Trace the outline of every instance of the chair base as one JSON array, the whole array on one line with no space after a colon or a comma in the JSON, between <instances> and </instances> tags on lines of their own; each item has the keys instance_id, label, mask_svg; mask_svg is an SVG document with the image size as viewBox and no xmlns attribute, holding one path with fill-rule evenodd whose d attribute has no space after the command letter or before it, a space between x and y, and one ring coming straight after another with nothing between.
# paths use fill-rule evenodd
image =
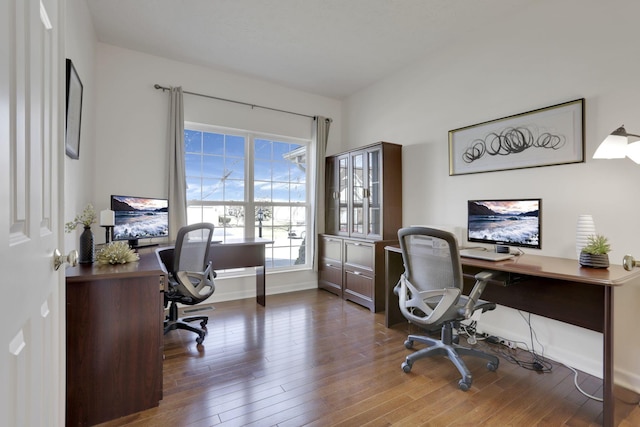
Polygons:
<instances>
[{"instance_id":1,"label":"chair base","mask_svg":"<svg viewBox=\"0 0 640 427\"><path fill-rule=\"evenodd\" d=\"M415 352L408 356L402 366L404 372L410 372L413 363L417 360L436 355L442 355L450 359L463 377L458 384L459 388L464 391L468 391L472 384L472 375L466 366L461 356L472 356L481 358L487 360L487 369L494 371L499 367L499 360L496 356L474 349L463 347L454 343L453 330L453 321L443 325L440 340L420 335L409 335L405 343L405 347L409 349L413 348L414 341L430 346Z\"/></svg>"},{"instance_id":2,"label":"chair base","mask_svg":"<svg viewBox=\"0 0 640 427\"><path fill-rule=\"evenodd\" d=\"M191 316L182 318L178 318L178 308L176 303L172 302L169 309L169 313L164 322L164 334L166 334L170 331L178 329L188 330L197 334L198 336L196 339L197 344L201 345L203 342L207 332L206 326L208 322L208 316ZM189 323L200 321L201 328L194 327Z\"/></svg>"}]
</instances>

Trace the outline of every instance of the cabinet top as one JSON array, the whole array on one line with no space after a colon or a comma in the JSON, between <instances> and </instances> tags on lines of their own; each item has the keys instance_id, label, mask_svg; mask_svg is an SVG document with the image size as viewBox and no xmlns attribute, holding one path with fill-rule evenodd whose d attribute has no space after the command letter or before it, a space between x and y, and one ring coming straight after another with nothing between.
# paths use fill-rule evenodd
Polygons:
<instances>
[{"instance_id":1,"label":"cabinet top","mask_svg":"<svg viewBox=\"0 0 640 427\"><path fill-rule=\"evenodd\" d=\"M381 141L379 142L373 143L365 146L357 147L338 153L326 156L330 157L342 155L354 152L365 150L372 148L383 147L402 149L402 145L396 143Z\"/></svg>"}]
</instances>

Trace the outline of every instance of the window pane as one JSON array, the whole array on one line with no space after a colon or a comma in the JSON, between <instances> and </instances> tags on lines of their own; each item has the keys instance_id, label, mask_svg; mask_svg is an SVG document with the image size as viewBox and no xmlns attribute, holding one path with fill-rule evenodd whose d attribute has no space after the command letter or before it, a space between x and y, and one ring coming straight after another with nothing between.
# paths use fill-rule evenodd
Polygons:
<instances>
[{"instance_id":1,"label":"window pane","mask_svg":"<svg viewBox=\"0 0 640 427\"><path fill-rule=\"evenodd\" d=\"M272 161L258 160L256 159L254 163L254 180L272 180Z\"/></svg>"},{"instance_id":2,"label":"window pane","mask_svg":"<svg viewBox=\"0 0 640 427\"><path fill-rule=\"evenodd\" d=\"M202 178L202 191L201 195L200 200L211 201L223 201L223 190L220 179L210 179Z\"/></svg>"},{"instance_id":3,"label":"window pane","mask_svg":"<svg viewBox=\"0 0 640 427\"><path fill-rule=\"evenodd\" d=\"M273 192L272 197L274 202L284 203L288 203L290 200L290 191L288 183L274 183L273 188Z\"/></svg>"},{"instance_id":4,"label":"window pane","mask_svg":"<svg viewBox=\"0 0 640 427\"><path fill-rule=\"evenodd\" d=\"M264 159L271 160L271 142L267 140L263 139L255 139L254 148L254 154L256 159Z\"/></svg>"},{"instance_id":5,"label":"window pane","mask_svg":"<svg viewBox=\"0 0 640 427\"><path fill-rule=\"evenodd\" d=\"M225 142L225 155L230 157L234 157L245 158L245 138L241 136L226 135Z\"/></svg>"},{"instance_id":6,"label":"window pane","mask_svg":"<svg viewBox=\"0 0 640 427\"><path fill-rule=\"evenodd\" d=\"M200 176L202 171L201 164L202 160L202 156L198 154L185 154L185 170L186 176Z\"/></svg>"},{"instance_id":7,"label":"window pane","mask_svg":"<svg viewBox=\"0 0 640 427\"><path fill-rule=\"evenodd\" d=\"M225 161L225 178L229 178L245 180L245 174L244 167L245 169L244 159L240 158L229 158L227 157Z\"/></svg>"},{"instance_id":8,"label":"window pane","mask_svg":"<svg viewBox=\"0 0 640 427\"><path fill-rule=\"evenodd\" d=\"M224 159L220 156L203 155L202 158L202 177L222 179L224 175Z\"/></svg>"},{"instance_id":9,"label":"window pane","mask_svg":"<svg viewBox=\"0 0 640 427\"><path fill-rule=\"evenodd\" d=\"M186 196L188 201L197 200L202 200L202 187L201 178L197 177L187 177L186 180L187 187Z\"/></svg>"},{"instance_id":10,"label":"window pane","mask_svg":"<svg viewBox=\"0 0 640 427\"><path fill-rule=\"evenodd\" d=\"M291 184L290 201L293 202L305 202L306 200L306 185L302 184Z\"/></svg>"},{"instance_id":11,"label":"window pane","mask_svg":"<svg viewBox=\"0 0 640 427\"><path fill-rule=\"evenodd\" d=\"M244 180L236 180L228 179L224 181L224 201L244 201L244 197L245 193L244 188Z\"/></svg>"},{"instance_id":12,"label":"window pane","mask_svg":"<svg viewBox=\"0 0 640 427\"><path fill-rule=\"evenodd\" d=\"M272 185L270 181L256 181L254 184L254 200L262 202L267 201L272 201Z\"/></svg>"},{"instance_id":13,"label":"window pane","mask_svg":"<svg viewBox=\"0 0 640 427\"><path fill-rule=\"evenodd\" d=\"M185 130L184 136L185 148L185 152L202 153L202 132L190 130Z\"/></svg>"},{"instance_id":14,"label":"window pane","mask_svg":"<svg viewBox=\"0 0 640 427\"><path fill-rule=\"evenodd\" d=\"M277 142L273 142L272 144L273 158L275 160L284 160L286 155L290 152L291 152L293 148L287 143Z\"/></svg>"},{"instance_id":15,"label":"window pane","mask_svg":"<svg viewBox=\"0 0 640 427\"><path fill-rule=\"evenodd\" d=\"M306 170L305 165L296 164L291 166L290 171L290 178L291 182L300 183L305 183L306 181Z\"/></svg>"},{"instance_id":16,"label":"window pane","mask_svg":"<svg viewBox=\"0 0 640 427\"><path fill-rule=\"evenodd\" d=\"M203 135L203 154L213 154L222 156L224 153L224 135L216 133L211 133L205 132Z\"/></svg>"}]
</instances>

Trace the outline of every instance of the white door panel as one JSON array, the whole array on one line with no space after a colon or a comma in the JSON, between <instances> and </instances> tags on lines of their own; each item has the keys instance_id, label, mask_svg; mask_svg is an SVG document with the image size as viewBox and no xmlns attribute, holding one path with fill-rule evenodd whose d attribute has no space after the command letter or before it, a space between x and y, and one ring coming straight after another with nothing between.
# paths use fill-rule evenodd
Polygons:
<instances>
[{"instance_id":1,"label":"white door panel","mask_svg":"<svg viewBox=\"0 0 640 427\"><path fill-rule=\"evenodd\" d=\"M63 269L58 272L53 269L53 253L60 240L61 228L58 220L62 165L62 144L64 82L62 52L62 35L57 27L61 7L58 0L0 0L0 168L0 267L4 276L0 283L2 306L0 310L0 369L0 426L19 426L64 425L64 365L62 357L63 327L61 296L64 282Z\"/></svg>"}]
</instances>

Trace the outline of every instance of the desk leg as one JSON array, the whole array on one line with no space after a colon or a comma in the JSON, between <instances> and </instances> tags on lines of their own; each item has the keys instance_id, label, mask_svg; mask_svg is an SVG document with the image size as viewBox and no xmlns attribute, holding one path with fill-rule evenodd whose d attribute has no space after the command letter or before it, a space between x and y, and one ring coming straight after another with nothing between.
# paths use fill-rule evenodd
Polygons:
<instances>
[{"instance_id":1,"label":"desk leg","mask_svg":"<svg viewBox=\"0 0 640 427\"><path fill-rule=\"evenodd\" d=\"M265 266L263 265L256 268L256 300L259 305L265 306L266 302L265 279Z\"/></svg>"},{"instance_id":2,"label":"desk leg","mask_svg":"<svg viewBox=\"0 0 640 427\"><path fill-rule=\"evenodd\" d=\"M613 340L613 286L604 286L604 313L603 348L603 427L611 427L615 425L614 416L614 393L613 395L614 382L613 373L614 375Z\"/></svg>"}]
</instances>

